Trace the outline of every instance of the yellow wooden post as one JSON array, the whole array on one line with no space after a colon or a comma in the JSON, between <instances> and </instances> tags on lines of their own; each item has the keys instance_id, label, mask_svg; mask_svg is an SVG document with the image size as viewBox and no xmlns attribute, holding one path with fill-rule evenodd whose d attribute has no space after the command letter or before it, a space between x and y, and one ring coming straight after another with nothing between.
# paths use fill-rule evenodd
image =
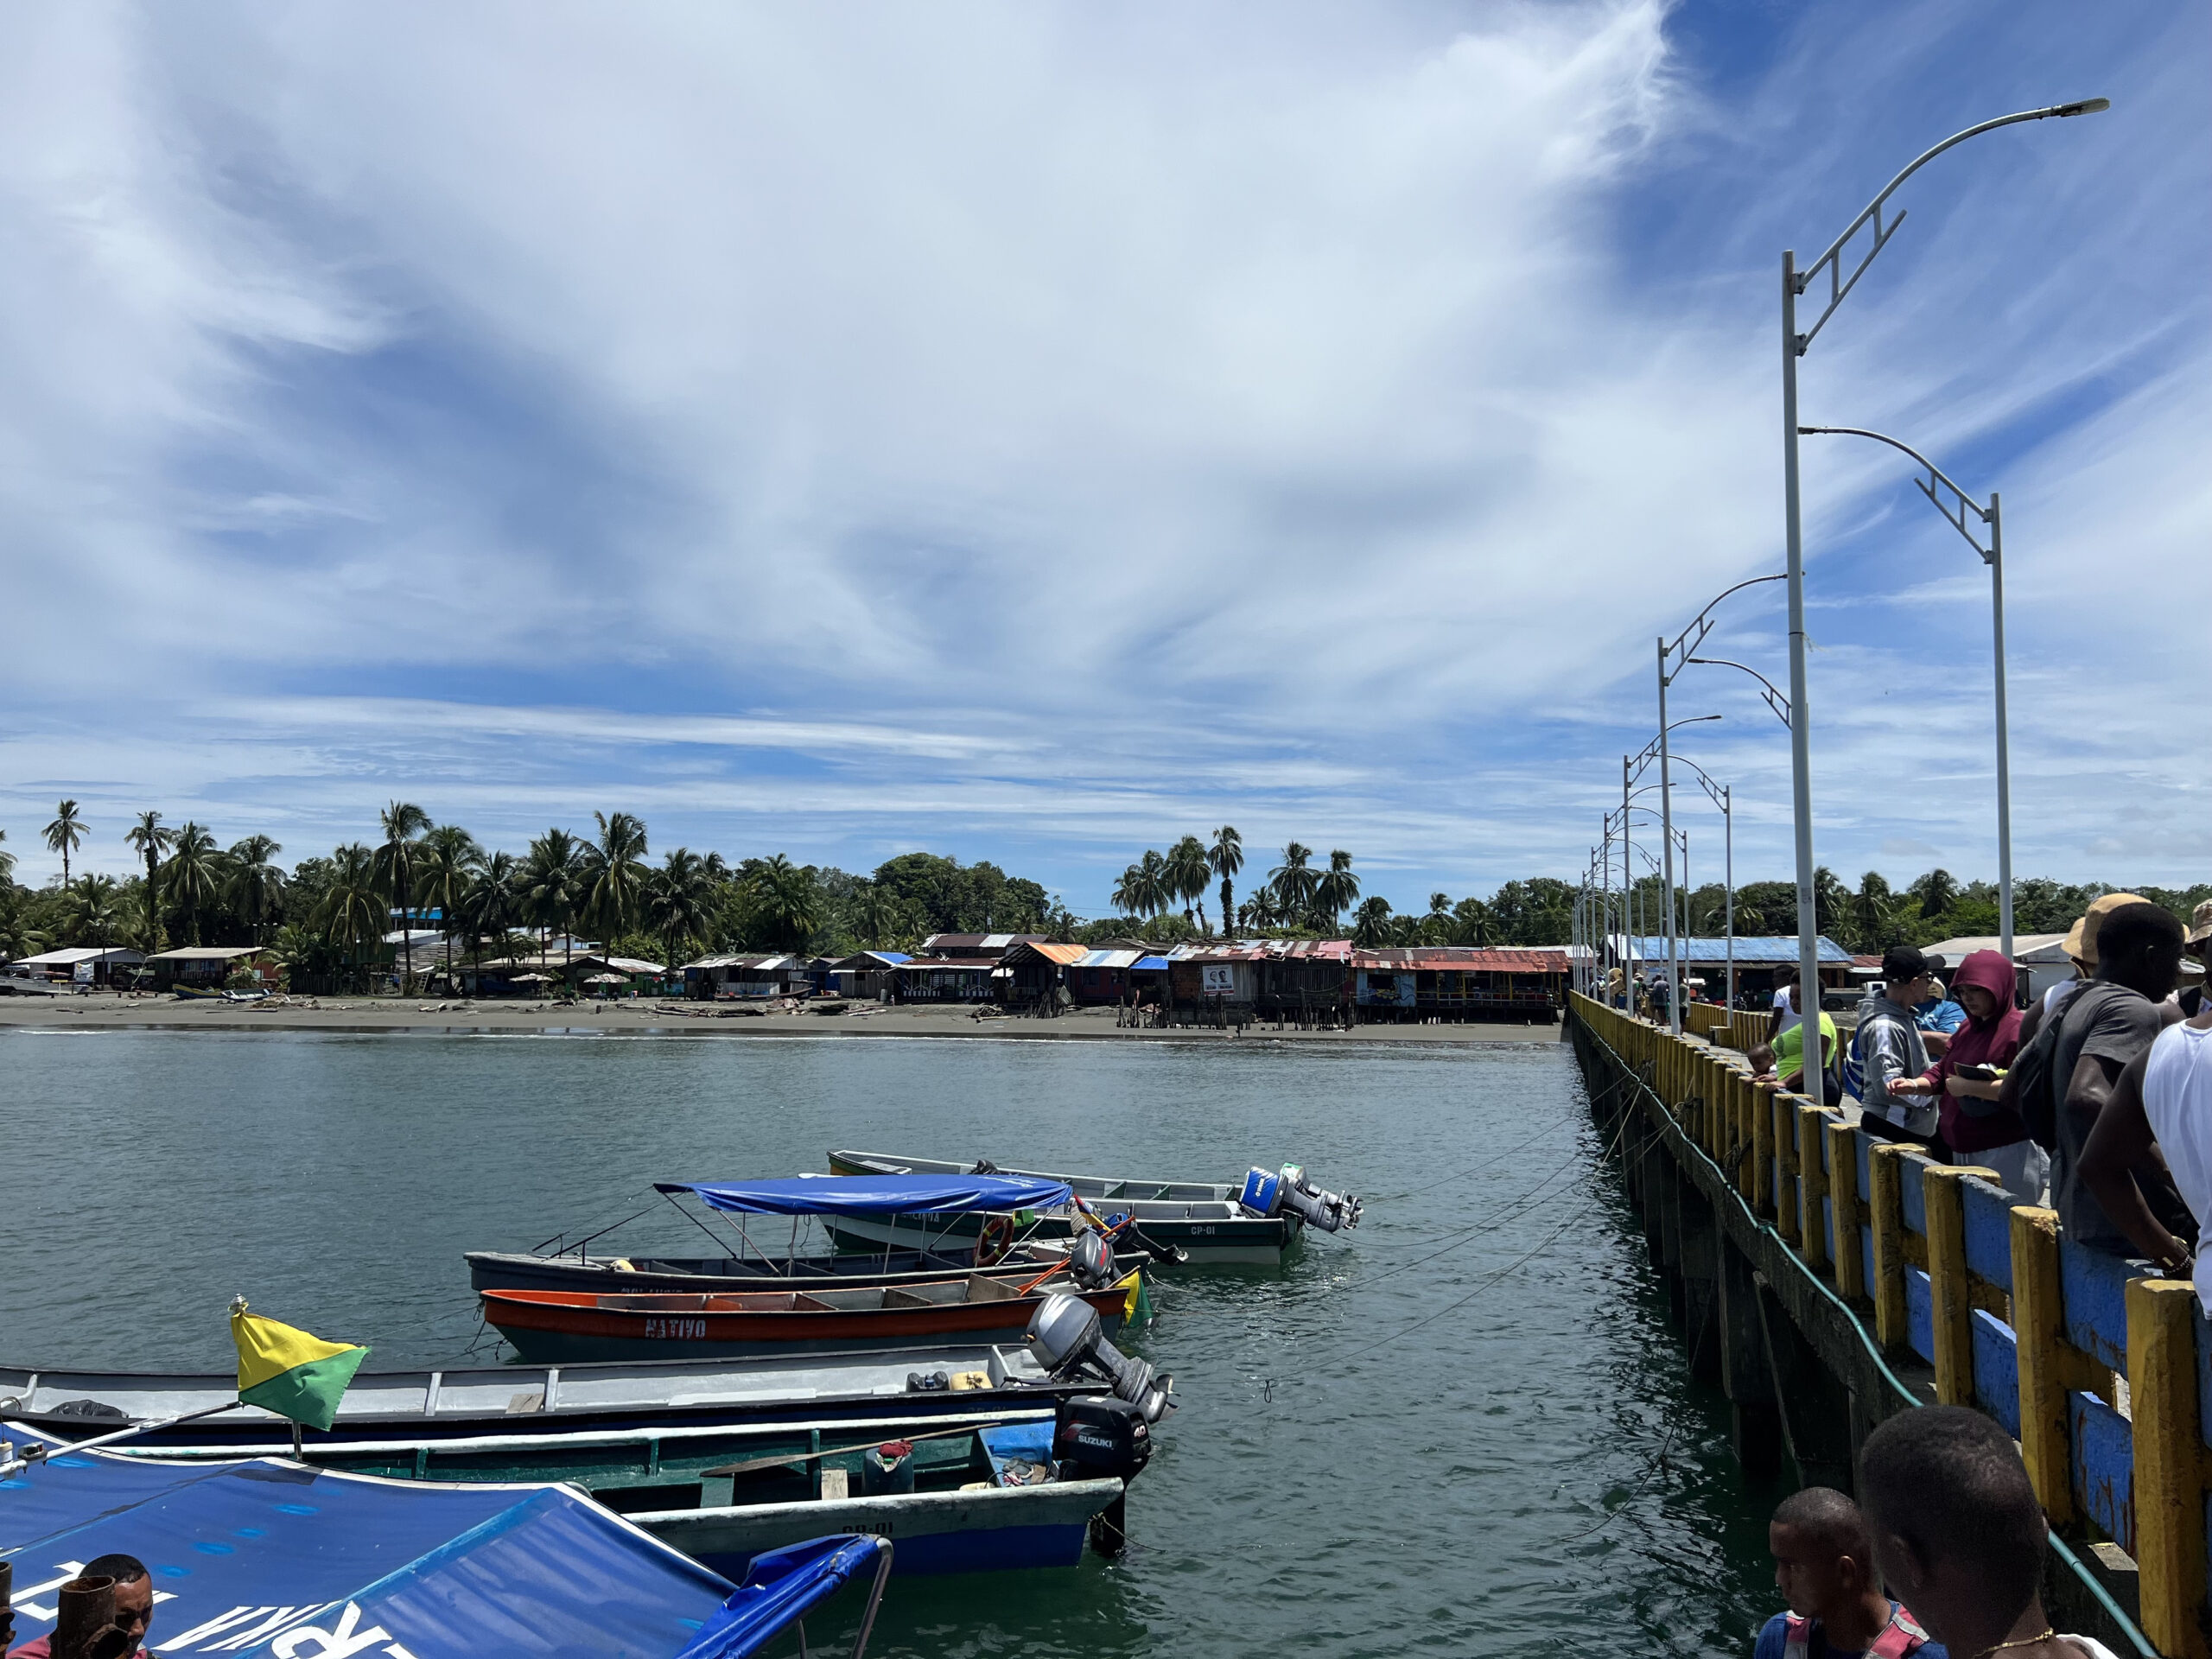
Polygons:
<instances>
[{"instance_id":1,"label":"yellow wooden post","mask_svg":"<svg viewBox=\"0 0 2212 1659\"><path fill-rule=\"evenodd\" d=\"M1796 1142L1796 1110L1799 1098L1794 1095L1777 1092L1770 1098L1769 1105L1779 1171L1775 1198L1777 1230L1786 1242L1795 1244L1799 1237L1799 1197L1798 1158Z\"/></svg>"},{"instance_id":2,"label":"yellow wooden post","mask_svg":"<svg viewBox=\"0 0 2212 1659\"><path fill-rule=\"evenodd\" d=\"M1866 1290L1874 1304L1877 1338L1885 1348L1902 1347L1908 1342L1907 1310L1903 1274L1905 1263L1901 1198L1902 1175L1900 1163L1907 1149L1898 1144L1884 1142L1870 1147L1868 1208L1872 1229L1874 1281Z\"/></svg>"},{"instance_id":3,"label":"yellow wooden post","mask_svg":"<svg viewBox=\"0 0 2212 1659\"><path fill-rule=\"evenodd\" d=\"M1799 1185L1802 1221L1801 1253L1808 1265L1817 1270L1827 1262L1828 1230L1821 1212L1821 1203L1827 1194L1827 1178L1822 1168L1822 1154L1829 1113L1808 1102L1798 1102L1796 1113L1800 1172Z\"/></svg>"},{"instance_id":4,"label":"yellow wooden post","mask_svg":"<svg viewBox=\"0 0 2212 1659\"><path fill-rule=\"evenodd\" d=\"M2013 1325L2017 1339L2022 1456L2039 1503L2054 1525L2070 1521L2075 1514L2071 1490L2063 1313L2060 1292L2058 1220L2055 1211L2019 1205L2011 1211Z\"/></svg>"},{"instance_id":5,"label":"yellow wooden post","mask_svg":"<svg viewBox=\"0 0 2212 1659\"><path fill-rule=\"evenodd\" d=\"M1752 1139L1753 1205L1756 1212L1771 1212L1776 1207L1775 1172L1776 1148L1771 1104L1776 1094L1772 1084L1754 1084L1751 1119Z\"/></svg>"},{"instance_id":6,"label":"yellow wooden post","mask_svg":"<svg viewBox=\"0 0 2212 1659\"><path fill-rule=\"evenodd\" d=\"M1970 1174L1996 1181L1995 1173L1978 1168L1930 1166L1923 1173L1928 1267L1931 1286L1934 1365L1938 1397L1944 1404L1974 1404L1971 1293L1965 1253L1963 1200L1957 1182Z\"/></svg>"},{"instance_id":7,"label":"yellow wooden post","mask_svg":"<svg viewBox=\"0 0 2212 1659\"><path fill-rule=\"evenodd\" d=\"M1854 1129L1839 1118L1831 1118L1825 1126L1828 1158L1828 1184L1833 1221L1830 1248L1838 1290L1847 1300L1860 1300L1866 1295L1864 1262L1860 1239L1859 1200Z\"/></svg>"},{"instance_id":8,"label":"yellow wooden post","mask_svg":"<svg viewBox=\"0 0 2212 1659\"><path fill-rule=\"evenodd\" d=\"M2136 1279L2126 1286L2128 1371L2133 1418L2133 1494L2142 1629L2162 1654L2206 1659L2208 1644L2198 1618L2206 1594L2204 1453L2198 1415L2192 1285L2185 1281Z\"/></svg>"}]
</instances>

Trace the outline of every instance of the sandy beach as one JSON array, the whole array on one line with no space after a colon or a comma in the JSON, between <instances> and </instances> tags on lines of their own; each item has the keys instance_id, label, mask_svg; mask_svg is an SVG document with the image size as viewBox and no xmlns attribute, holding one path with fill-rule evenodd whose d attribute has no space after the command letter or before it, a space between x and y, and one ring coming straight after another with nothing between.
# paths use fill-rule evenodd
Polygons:
<instances>
[{"instance_id":1,"label":"sandy beach","mask_svg":"<svg viewBox=\"0 0 2212 1659\"><path fill-rule=\"evenodd\" d=\"M648 999L615 1002L441 999L313 997L250 1004L99 994L0 996L0 1028L141 1028L224 1030L590 1032L832 1037L886 1036L1128 1041L1287 1041L1369 1045L1437 1044L1459 1046L1555 1041L1559 1026L1500 1023L1369 1025L1345 1031L1303 1031L1255 1023L1240 1035L1209 1028L1135 1029L1117 1027L1113 1007L1082 1009L1051 1020L977 1014L968 1006L921 1007L857 1003L842 1014L740 1012L730 1006Z\"/></svg>"}]
</instances>

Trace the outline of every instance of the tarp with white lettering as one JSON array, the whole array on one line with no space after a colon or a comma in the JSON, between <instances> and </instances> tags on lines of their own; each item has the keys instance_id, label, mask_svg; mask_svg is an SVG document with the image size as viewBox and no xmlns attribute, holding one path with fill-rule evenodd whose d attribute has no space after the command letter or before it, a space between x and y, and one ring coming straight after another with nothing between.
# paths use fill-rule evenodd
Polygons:
<instances>
[{"instance_id":1,"label":"tarp with white lettering","mask_svg":"<svg viewBox=\"0 0 2212 1659\"><path fill-rule=\"evenodd\" d=\"M672 1656L720 1624L731 1584L571 1489L549 1485L429 1484L334 1473L272 1459L211 1464L134 1459L98 1452L60 1453L0 1484L0 1556L13 1563L18 1643L51 1630L56 1588L98 1555L130 1554L148 1565L156 1599L147 1645L160 1654L226 1653L256 1659L480 1659L482 1655ZM748 1650L715 1643L719 1654Z\"/></svg>"}]
</instances>

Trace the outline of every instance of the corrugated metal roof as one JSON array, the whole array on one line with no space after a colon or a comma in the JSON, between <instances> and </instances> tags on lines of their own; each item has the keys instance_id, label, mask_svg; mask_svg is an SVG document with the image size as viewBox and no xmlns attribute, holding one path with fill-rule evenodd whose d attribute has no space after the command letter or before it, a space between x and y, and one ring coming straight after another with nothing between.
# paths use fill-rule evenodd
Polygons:
<instances>
[{"instance_id":1,"label":"corrugated metal roof","mask_svg":"<svg viewBox=\"0 0 2212 1659\"><path fill-rule=\"evenodd\" d=\"M871 971L870 964L895 966L910 962L913 958L907 953L884 951L862 951L838 961L832 967L832 971Z\"/></svg>"},{"instance_id":2,"label":"corrugated metal roof","mask_svg":"<svg viewBox=\"0 0 2212 1659\"><path fill-rule=\"evenodd\" d=\"M1087 950L1071 965L1099 969L1125 969L1134 966L1146 953L1135 950L1107 949L1101 948Z\"/></svg>"},{"instance_id":3,"label":"corrugated metal roof","mask_svg":"<svg viewBox=\"0 0 2212 1659\"><path fill-rule=\"evenodd\" d=\"M1799 961L1799 940L1796 938L1749 938L1739 936L1733 940L1733 958L1738 965L1780 965ZM1700 963L1725 963L1729 956L1729 942L1724 938L1678 938L1675 948L1681 960ZM1664 935L1648 938L1638 936L1628 941L1634 955L1642 960L1664 962L1667 957L1667 942ZM1847 966L1852 955L1824 936L1820 938L1818 961ZM1621 938L1615 935L1615 948L1619 949Z\"/></svg>"},{"instance_id":4,"label":"corrugated metal roof","mask_svg":"<svg viewBox=\"0 0 2212 1659\"><path fill-rule=\"evenodd\" d=\"M1566 971L1565 959L1557 953L1541 950L1468 947L1411 947L1354 951L1351 960L1354 967L1366 969L1473 971L1560 975Z\"/></svg>"},{"instance_id":5,"label":"corrugated metal roof","mask_svg":"<svg viewBox=\"0 0 2212 1659\"><path fill-rule=\"evenodd\" d=\"M129 958L132 963L144 960L139 952L125 947L70 947L53 950L20 959L10 964L16 966L73 966L79 962L100 960L105 958Z\"/></svg>"},{"instance_id":6,"label":"corrugated metal roof","mask_svg":"<svg viewBox=\"0 0 2212 1659\"><path fill-rule=\"evenodd\" d=\"M184 947L157 954L146 959L151 962L225 961L268 954L265 947L250 946L246 947Z\"/></svg>"}]
</instances>

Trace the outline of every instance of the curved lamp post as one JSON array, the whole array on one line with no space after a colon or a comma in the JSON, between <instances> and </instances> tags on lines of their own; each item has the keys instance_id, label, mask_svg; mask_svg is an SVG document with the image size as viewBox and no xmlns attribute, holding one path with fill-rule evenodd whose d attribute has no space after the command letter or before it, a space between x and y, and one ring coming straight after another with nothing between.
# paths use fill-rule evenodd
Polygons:
<instances>
[{"instance_id":1,"label":"curved lamp post","mask_svg":"<svg viewBox=\"0 0 2212 1659\"><path fill-rule=\"evenodd\" d=\"M1819 1008L1818 937L1813 846L1798 442L1797 361L1903 221L1904 211L1885 219L1885 205L1911 175L1935 157L1972 137L2010 124L2098 112L2110 108L2110 101L2101 97L2006 115L1966 129L1923 153L1896 175L1814 263L1802 273L1796 270L1794 250L1783 251L1782 264L1783 430L1789 642L1793 796L1801 975L1816 1028ZM1825 270L1829 295L1808 331L1799 333L1796 303ZM1847 276L1841 271L1845 250L1871 225L1872 239ZM1814 1065L1804 1075L1805 1092L1816 1106L1823 1103L1821 1070Z\"/></svg>"},{"instance_id":2,"label":"curved lamp post","mask_svg":"<svg viewBox=\"0 0 2212 1659\"><path fill-rule=\"evenodd\" d=\"M1927 472L1928 478L1915 484L1977 553L1990 570L1992 582L1998 835L2001 948L2009 963L2014 952L2014 923L2010 829L2009 753L2001 540L2001 512L1999 494L1993 490L1986 508L1916 450L1892 436L1861 428L1801 427L1802 434L1857 435L1888 445L1907 455ZM1987 530L1986 547L1968 525L1969 512Z\"/></svg>"},{"instance_id":3,"label":"curved lamp post","mask_svg":"<svg viewBox=\"0 0 2212 1659\"><path fill-rule=\"evenodd\" d=\"M1660 729L1658 734L1634 760L1624 756L1624 807L1630 798L1630 782L1656 754L1661 764L1662 846L1665 856L1662 880L1666 897L1666 931L1670 1001L1670 1026L1673 1035L1681 1035L1679 970L1674 912L1673 836L1667 763L1667 738L1671 728L1665 719L1666 658L1669 647L1661 639ZM1674 723L1675 727L1722 719L1718 714L1692 717Z\"/></svg>"}]
</instances>

